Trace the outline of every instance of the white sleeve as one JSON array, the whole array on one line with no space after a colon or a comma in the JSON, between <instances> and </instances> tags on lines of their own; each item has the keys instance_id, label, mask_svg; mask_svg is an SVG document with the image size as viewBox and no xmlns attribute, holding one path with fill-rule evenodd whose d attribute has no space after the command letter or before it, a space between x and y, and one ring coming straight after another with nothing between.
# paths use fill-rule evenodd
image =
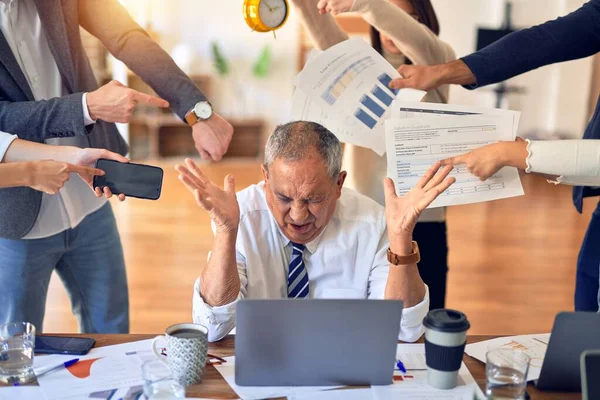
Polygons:
<instances>
[{"instance_id":1,"label":"white sleeve","mask_svg":"<svg viewBox=\"0 0 600 400\"><path fill-rule=\"evenodd\" d=\"M423 321L429 310L429 291L427 285L425 285L425 293L422 301L414 306L404 309L402 315L399 334L399 340L407 342L413 342L419 339L424 332ZM387 249L389 245L387 238L387 230L385 230L380 240L377 253L375 257L374 264L369 278L368 295L368 299L383 299L390 268L387 258Z\"/></svg>"},{"instance_id":2,"label":"white sleeve","mask_svg":"<svg viewBox=\"0 0 600 400\"><path fill-rule=\"evenodd\" d=\"M527 148L528 152L527 165L526 172L533 172L543 174L560 176L554 183L558 183L571 185L600 186L600 140L555 140L541 141L527 140L528 144Z\"/></svg>"},{"instance_id":3,"label":"white sleeve","mask_svg":"<svg viewBox=\"0 0 600 400\"><path fill-rule=\"evenodd\" d=\"M85 126L91 125L96 123L96 121L91 118L87 104L87 93L84 93L82 97L82 106Z\"/></svg>"},{"instance_id":4,"label":"white sleeve","mask_svg":"<svg viewBox=\"0 0 600 400\"><path fill-rule=\"evenodd\" d=\"M7 151L13 141L17 139L17 135L12 135L8 133L0 131L0 162L2 162Z\"/></svg>"}]
</instances>

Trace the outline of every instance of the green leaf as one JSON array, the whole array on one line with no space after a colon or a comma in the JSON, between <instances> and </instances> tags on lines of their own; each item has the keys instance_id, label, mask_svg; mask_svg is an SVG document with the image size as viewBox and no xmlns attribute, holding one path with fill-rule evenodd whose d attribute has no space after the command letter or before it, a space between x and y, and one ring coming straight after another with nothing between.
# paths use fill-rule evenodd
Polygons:
<instances>
[{"instance_id":1,"label":"green leaf","mask_svg":"<svg viewBox=\"0 0 600 400\"><path fill-rule=\"evenodd\" d=\"M271 51L268 45L263 48L263 49L257 59L253 67L253 73L255 77L260 78L265 78L268 74L270 70L272 60L272 56Z\"/></svg>"},{"instance_id":2,"label":"green leaf","mask_svg":"<svg viewBox=\"0 0 600 400\"><path fill-rule=\"evenodd\" d=\"M212 48L213 64L218 74L222 76L226 76L229 72L229 65L227 60L222 53L219 46L217 42L212 42Z\"/></svg>"}]
</instances>

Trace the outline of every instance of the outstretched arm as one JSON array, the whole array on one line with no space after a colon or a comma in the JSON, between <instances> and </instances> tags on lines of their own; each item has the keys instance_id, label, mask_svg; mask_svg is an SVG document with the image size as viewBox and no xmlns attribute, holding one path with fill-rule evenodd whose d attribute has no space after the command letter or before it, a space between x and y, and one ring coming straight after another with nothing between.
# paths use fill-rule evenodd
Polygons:
<instances>
[{"instance_id":1,"label":"outstretched arm","mask_svg":"<svg viewBox=\"0 0 600 400\"><path fill-rule=\"evenodd\" d=\"M236 300L240 291L240 281L236 261L236 242L240 216L240 212L235 193L234 178L230 175L226 176L224 184L224 190L222 190L206 177L192 160L186 158L185 165L177 165L176 170L180 173L179 178L193 195L198 205L209 213L212 221L215 226L215 237L209 260L205 268L200 271L200 291L205 303L213 307L227 305Z\"/></svg>"}]
</instances>

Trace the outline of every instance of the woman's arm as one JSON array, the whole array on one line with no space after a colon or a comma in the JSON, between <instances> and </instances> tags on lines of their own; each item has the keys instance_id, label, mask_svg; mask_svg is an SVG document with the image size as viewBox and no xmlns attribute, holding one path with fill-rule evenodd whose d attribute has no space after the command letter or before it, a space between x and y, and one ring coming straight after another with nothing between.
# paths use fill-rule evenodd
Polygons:
<instances>
[{"instance_id":1,"label":"woman's arm","mask_svg":"<svg viewBox=\"0 0 600 400\"><path fill-rule=\"evenodd\" d=\"M567 140L527 141L517 138L516 142L500 142L479 148L463 155L442 161L443 164L451 165L465 164L471 173L483 180L487 179L506 166L515 167L525 171L541 175L558 183L573 185L600 186L600 140Z\"/></svg>"},{"instance_id":2,"label":"woman's arm","mask_svg":"<svg viewBox=\"0 0 600 400\"><path fill-rule=\"evenodd\" d=\"M355 0L350 11L359 13L365 20L379 31L384 33L391 38L402 53L415 64L422 65L432 65L444 63L455 59L455 54L451 46L441 40L427 27L415 19L399 7L386 0Z\"/></svg>"},{"instance_id":3,"label":"woman's arm","mask_svg":"<svg viewBox=\"0 0 600 400\"><path fill-rule=\"evenodd\" d=\"M348 39L348 35L339 27L332 15L328 13L320 15L317 6L319 0L291 0L295 7L305 28L306 28L313 42L318 49L325 50L334 45Z\"/></svg>"}]
</instances>

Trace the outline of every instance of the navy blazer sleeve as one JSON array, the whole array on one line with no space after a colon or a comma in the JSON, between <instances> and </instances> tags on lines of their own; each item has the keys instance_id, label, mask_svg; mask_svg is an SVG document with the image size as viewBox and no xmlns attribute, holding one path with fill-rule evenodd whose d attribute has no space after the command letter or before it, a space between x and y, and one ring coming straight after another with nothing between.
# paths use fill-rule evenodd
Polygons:
<instances>
[{"instance_id":1,"label":"navy blazer sleeve","mask_svg":"<svg viewBox=\"0 0 600 400\"><path fill-rule=\"evenodd\" d=\"M206 100L205 96L188 76L178 67L167 53L155 42L146 33L130 16L117 0L79 0L79 22L82 27L101 41L111 54L124 63L154 89L159 96L169 101L171 108L183 119L188 111L199 101Z\"/></svg>"},{"instance_id":2,"label":"navy blazer sleeve","mask_svg":"<svg viewBox=\"0 0 600 400\"><path fill-rule=\"evenodd\" d=\"M468 90L486 85L499 82L542 66L554 63L582 58L592 55L600 51L600 0L591 0L575 11L563 17L526 29L514 32L479 51L462 58L476 77L476 84L465 86Z\"/></svg>"}]
</instances>

